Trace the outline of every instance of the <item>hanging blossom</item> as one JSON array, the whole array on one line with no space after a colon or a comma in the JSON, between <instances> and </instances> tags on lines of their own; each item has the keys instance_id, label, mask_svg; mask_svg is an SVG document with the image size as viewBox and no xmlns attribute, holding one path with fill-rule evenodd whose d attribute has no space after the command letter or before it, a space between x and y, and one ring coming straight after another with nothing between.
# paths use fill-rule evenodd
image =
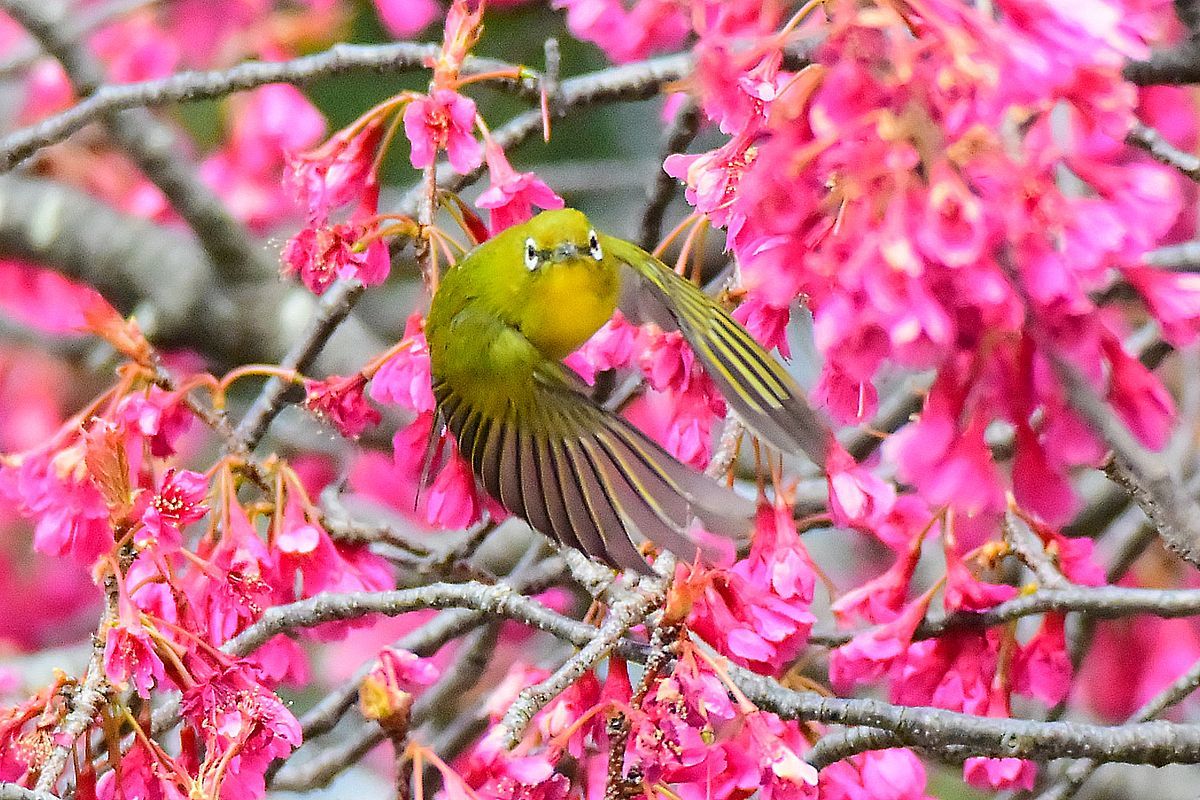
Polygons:
<instances>
[{"instance_id":1,"label":"hanging blossom","mask_svg":"<svg viewBox=\"0 0 1200 800\"><path fill-rule=\"evenodd\" d=\"M713 570L697 567L683 571L683 584L674 591L694 597L687 625L712 646L738 663L769 674L777 674L786 668L806 646L808 634L815 620L810 610L814 594L815 572L807 553L797 534L790 504L782 500L773 506L764 505L759 509L750 555L730 567Z\"/></svg>"},{"instance_id":2,"label":"hanging blossom","mask_svg":"<svg viewBox=\"0 0 1200 800\"><path fill-rule=\"evenodd\" d=\"M210 796L228 798L261 798L265 792L265 773L271 762L290 753L301 741L300 724L276 695L262 687L253 670L240 661L208 668L209 674L182 693L181 710L184 722L196 732L197 740L204 745L203 761L199 764L196 782Z\"/></svg>"},{"instance_id":3,"label":"hanging blossom","mask_svg":"<svg viewBox=\"0 0 1200 800\"><path fill-rule=\"evenodd\" d=\"M403 337L396 353L385 361L374 374L369 389L370 398L381 404L391 404L417 414L432 414L436 405L431 385L429 350L424 334L424 316L419 312L413 312L406 322Z\"/></svg>"},{"instance_id":4,"label":"hanging blossom","mask_svg":"<svg viewBox=\"0 0 1200 800\"><path fill-rule=\"evenodd\" d=\"M492 236L514 225L524 222L532 217L532 206L544 209L561 209L564 205L564 200L532 172L518 173L513 169L502 149L490 140L485 146L485 156L488 167L490 186L476 199L476 206L491 210L489 231Z\"/></svg>"},{"instance_id":5,"label":"hanging blossom","mask_svg":"<svg viewBox=\"0 0 1200 800\"><path fill-rule=\"evenodd\" d=\"M322 381L308 379L304 381L306 396L304 406L319 418L330 423L344 436L352 439L357 437L367 428L379 423L382 415L365 399L366 379L361 373L349 376L332 376Z\"/></svg>"}]
</instances>

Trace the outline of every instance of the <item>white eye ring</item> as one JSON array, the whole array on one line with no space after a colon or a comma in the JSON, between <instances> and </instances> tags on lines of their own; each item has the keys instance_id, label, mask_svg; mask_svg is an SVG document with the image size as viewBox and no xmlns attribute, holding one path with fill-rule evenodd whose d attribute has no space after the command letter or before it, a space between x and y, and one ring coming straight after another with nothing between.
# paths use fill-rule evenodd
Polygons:
<instances>
[{"instance_id":1,"label":"white eye ring","mask_svg":"<svg viewBox=\"0 0 1200 800\"><path fill-rule=\"evenodd\" d=\"M599 261L603 259L603 254L598 237L594 229L589 231L589 253L594 260Z\"/></svg>"},{"instance_id":2,"label":"white eye ring","mask_svg":"<svg viewBox=\"0 0 1200 800\"><path fill-rule=\"evenodd\" d=\"M540 260L537 245L534 239L532 237L525 239L524 260L525 265L529 271L534 271L540 266Z\"/></svg>"}]
</instances>

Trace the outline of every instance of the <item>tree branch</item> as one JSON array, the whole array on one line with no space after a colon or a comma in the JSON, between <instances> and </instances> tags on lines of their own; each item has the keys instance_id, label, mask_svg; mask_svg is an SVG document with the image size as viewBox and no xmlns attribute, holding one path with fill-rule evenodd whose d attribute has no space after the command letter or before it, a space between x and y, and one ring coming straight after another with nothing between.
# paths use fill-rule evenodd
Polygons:
<instances>
[{"instance_id":1,"label":"tree branch","mask_svg":"<svg viewBox=\"0 0 1200 800\"><path fill-rule=\"evenodd\" d=\"M259 620L225 645L224 651L241 656L254 651L275 635L332 621L357 619L372 613L394 616L414 610L457 608L474 609L489 617L510 618L579 645L587 645L596 634L596 628L561 615L538 602L517 592L507 584L488 585L475 582L458 584L436 583L422 587L382 592L332 593L267 609Z\"/></svg>"},{"instance_id":2,"label":"tree branch","mask_svg":"<svg viewBox=\"0 0 1200 800\"><path fill-rule=\"evenodd\" d=\"M424 67L430 58L439 54L438 44L399 42L379 45L337 44L323 52L280 62L249 61L224 70L185 71L160 79L117 85L101 85L99 80L85 98L66 110L0 138L0 172L12 168L38 150L61 141L87 125L123 110L218 98L274 83L303 85L319 78L361 71L392 74ZM678 78L690 70L691 57L685 53L595 72L602 81L608 75L612 82L596 91L634 92L633 84L644 81L660 87L667 72ZM513 64L471 56L463 63L463 75L518 69ZM498 81L527 96L539 90L537 74L521 66L529 76L520 82ZM562 82L560 94L567 105L574 104L565 98L570 80ZM23 0L1 0L0 7L20 5ZM553 109L558 114L565 110L557 107ZM638 99L632 96L612 99Z\"/></svg>"},{"instance_id":3,"label":"tree branch","mask_svg":"<svg viewBox=\"0 0 1200 800\"><path fill-rule=\"evenodd\" d=\"M1051 589L1062 589L1070 587L1071 583L1048 555L1041 539L1033 533L1025 522L1010 511L1005 514L1003 525L1004 537L1015 554L1028 566L1042 586Z\"/></svg>"},{"instance_id":4,"label":"tree branch","mask_svg":"<svg viewBox=\"0 0 1200 800\"><path fill-rule=\"evenodd\" d=\"M664 136L652 183L647 190L647 204L643 212L637 240L644 250L653 251L661 236L663 220L668 206L677 193L679 186L678 180L667 174L662 165L670 155L683 152L699 132L701 116L698 106L689 100L678 112Z\"/></svg>"},{"instance_id":5,"label":"tree branch","mask_svg":"<svg viewBox=\"0 0 1200 800\"><path fill-rule=\"evenodd\" d=\"M394 646L422 656L430 655L447 642L464 634L484 621L485 617L482 612L465 609L449 609L441 612L426 624L403 637ZM377 663L373 660L364 664L343 684L328 691L322 699L300 718L304 741L308 741L332 729L355 700L361 682ZM516 592L526 593L538 591L563 572L563 561L553 557L544 560L527 569L519 567L505 580Z\"/></svg>"},{"instance_id":6,"label":"tree branch","mask_svg":"<svg viewBox=\"0 0 1200 800\"><path fill-rule=\"evenodd\" d=\"M281 367L303 373L308 370L338 326L348 317L364 289L362 284L354 280L340 280L321 296L316 311L298 340L291 347L280 362ZM236 429L236 437L247 450L253 450L283 406L286 393L294 385L272 376L267 381Z\"/></svg>"},{"instance_id":7,"label":"tree branch","mask_svg":"<svg viewBox=\"0 0 1200 800\"><path fill-rule=\"evenodd\" d=\"M895 733L897 744L924 749L954 748L965 756L1032 758L1043 760L1067 757L1099 757L1106 761L1163 765L1173 763L1200 763L1200 725L1158 721L1112 727L1068 722L1044 722L1004 718L989 718L932 708L899 706L872 699L847 699L828 697L814 692L785 689L774 680L734 665L725 665L733 681L752 703L785 719L872 727Z\"/></svg>"},{"instance_id":8,"label":"tree branch","mask_svg":"<svg viewBox=\"0 0 1200 800\"><path fill-rule=\"evenodd\" d=\"M504 739L510 749L519 743L530 720L553 699L563 692L610 653L632 627L641 624L651 609L663 599L669 578L655 579L647 578L640 582L640 587L623 593L611 606L605 620L588 643L543 681L522 690L506 712L500 724L504 732Z\"/></svg>"},{"instance_id":9,"label":"tree branch","mask_svg":"<svg viewBox=\"0 0 1200 800\"><path fill-rule=\"evenodd\" d=\"M71 709L54 734L55 746L41 763L34 793L40 795L50 793L65 769L76 742L90 727L112 688L106 679L104 667L104 632L117 614L117 587L115 577L109 576L104 582L106 604L93 643L93 652L82 684L71 700Z\"/></svg>"},{"instance_id":10,"label":"tree branch","mask_svg":"<svg viewBox=\"0 0 1200 800\"><path fill-rule=\"evenodd\" d=\"M0 800L60 800L57 796L47 792L40 792L20 786L14 783L4 782L0 782Z\"/></svg>"},{"instance_id":11,"label":"tree branch","mask_svg":"<svg viewBox=\"0 0 1200 800\"><path fill-rule=\"evenodd\" d=\"M1020 596L980 612L959 612L925 620L917 629L914 639L933 638L951 630L966 627L988 627L1035 614L1050 612L1074 612L1102 618L1117 617L1145 613L1167 618L1185 617L1200 614L1200 589L1150 589L1133 587L1105 586L1096 587L1071 585L1059 588L1043 588L1031 594ZM838 632L814 632L810 639L813 643L834 648L845 644L864 631Z\"/></svg>"},{"instance_id":12,"label":"tree branch","mask_svg":"<svg viewBox=\"0 0 1200 800\"><path fill-rule=\"evenodd\" d=\"M1143 723L1156 717L1167 709L1181 702L1194 692L1200 685L1200 662L1196 662L1187 672L1144 704L1130 719L1129 723ZM1074 764L1067 768L1061 779L1039 796L1039 800L1065 800L1074 794L1099 766L1098 760L1088 758Z\"/></svg>"},{"instance_id":13,"label":"tree branch","mask_svg":"<svg viewBox=\"0 0 1200 800\"><path fill-rule=\"evenodd\" d=\"M894 732L866 726L855 726L833 733L828 733L820 738L805 755L805 760L817 770L821 770L834 763L867 751L903 746L902 738Z\"/></svg>"},{"instance_id":14,"label":"tree branch","mask_svg":"<svg viewBox=\"0 0 1200 800\"><path fill-rule=\"evenodd\" d=\"M224 205L198 178L190 168L172 130L141 109L104 113L101 117L112 135L150 180L162 190L176 211L194 231L220 278L235 283L273 271L274 266L240 223L232 218ZM31 0L0 0L0 6L61 63L76 91L85 96L98 91L105 81L105 70L79 42L68 35L64 7L48 8Z\"/></svg>"},{"instance_id":15,"label":"tree branch","mask_svg":"<svg viewBox=\"0 0 1200 800\"><path fill-rule=\"evenodd\" d=\"M468 691L484 675L488 657L494 649L498 627L493 624L479 631L456 652L454 661L445 674L432 686L417 698L411 711L411 727L415 728L435 713L453 704L454 700ZM335 777L358 762L368 752L386 738L385 732L375 722L367 722L349 737L302 764L281 770L270 782L271 789L290 791L308 791L328 785Z\"/></svg>"},{"instance_id":16,"label":"tree branch","mask_svg":"<svg viewBox=\"0 0 1200 800\"><path fill-rule=\"evenodd\" d=\"M1141 86L1160 85L1182 85L1200 82L1200 47L1195 42L1188 40L1174 47L1156 50L1146 59L1126 62L1122 70L1122 76L1131 83Z\"/></svg>"}]
</instances>

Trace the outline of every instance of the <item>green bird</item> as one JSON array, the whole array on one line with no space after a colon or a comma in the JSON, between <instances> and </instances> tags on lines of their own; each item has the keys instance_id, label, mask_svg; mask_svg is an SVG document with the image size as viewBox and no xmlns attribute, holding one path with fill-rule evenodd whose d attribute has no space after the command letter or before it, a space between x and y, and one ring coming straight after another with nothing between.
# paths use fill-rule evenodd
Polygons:
<instances>
[{"instance_id":1,"label":"green bird","mask_svg":"<svg viewBox=\"0 0 1200 800\"><path fill-rule=\"evenodd\" d=\"M831 433L787 372L719 305L652 255L626 241L597 232L580 211L567 209L544 212L483 242L447 270L433 298L426 325L433 386L439 414L486 493L538 531L614 567L649 572L634 542L641 536L687 560L696 557L697 546L686 533L694 518L711 532L732 537L744 536L752 529L754 503L683 464L623 418L601 407L580 390L581 381L560 362L588 339L622 306L638 305L632 316L665 321L677 327L730 405L752 433L778 449L824 463Z\"/></svg>"}]
</instances>

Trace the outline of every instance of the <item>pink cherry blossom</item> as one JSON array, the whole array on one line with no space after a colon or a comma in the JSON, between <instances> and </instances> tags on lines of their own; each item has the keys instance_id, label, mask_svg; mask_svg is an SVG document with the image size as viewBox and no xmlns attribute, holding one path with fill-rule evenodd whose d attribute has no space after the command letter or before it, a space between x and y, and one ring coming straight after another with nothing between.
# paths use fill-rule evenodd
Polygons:
<instances>
[{"instance_id":1,"label":"pink cherry blossom","mask_svg":"<svg viewBox=\"0 0 1200 800\"><path fill-rule=\"evenodd\" d=\"M764 798L772 798L776 800L813 799L817 798L818 772L799 755L808 745L797 728L783 724L775 715L762 712L747 714L743 734L733 745L742 746L757 762L760 772L759 781Z\"/></svg>"},{"instance_id":2,"label":"pink cherry blossom","mask_svg":"<svg viewBox=\"0 0 1200 800\"><path fill-rule=\"evenodd\" d=\"M532 172L517 173L508 161L504 151L490 140L485 147L485 155L489 173L490 185L476 200L477 207L491 209L490 233L494 235L512 226L526 221L531 218L533 205L545 209L558 209L564 207L564 200Z\"/></svg>"},{"instance_id":3,"label":"pink cherry blossom","mask_svg":"<svg viewBox=\"0 0 1200 800\"><path fill-rule=\"evenodd\" d=\"M396 39L407 39L427 28L441 13L439 5L433 0L373 0L377 13L386 30Z\"/></svg>"},{"instance_id":4,"label":"pink cherry blossom","mask_svg":"<svg viewBox=\"0 0 1200 800\"><path fill-rule=\"evenodd\" d=\"M274 759L287 755L302 741L299 723L278 697L266 689L256 680L253 670L242 662L211 669L211 675L184 691L181 707L184 722L195 729L205 747L205 764L228 763L226 770L205 769L201 764L201 773L211 776L216 785L205 786L205 790L213 796L261 798L265 791L264 773Z\"/></svg>"},{"instance_id":5,"label":"pink cherry blossom","mask_svg":"<svg viewBox=\"0 0 1200 800\"><path fill-rule=\"evenodd\" d=\"M1111 368L1109 399L1115 410L1148 448L1161 449L1165 444L1175 412L1174 404L1169 394L1155 376L1136 359L1128 355L1115 343L1106 348Z\"/></svg>"},{"instance_id":6,"label":"pink cherry blossom","mask_svg":"<svg viewBox=\"0 0 1200 800\"><path fill-rule=\"evenodd\" d=\"M118 620L105 634L103 665L107 679L118 687L131 685L142 698L150 698L152 688L166 678L164 666L130 599L122 594L120 599Z\"/></svg>"},{"instance_id":7,"label":"pink cherry blossom","mask_svg":"<svg viewBox=\"0 0 1200 800\"><path fill-rule=\"evenodd\" d=\"M300 492L289 486L279 524L273 532L274 557L280 594L287 597L298 584L300 597L309 597L325 592L360 592L390 589L394 586L389 569L383 559L367 551L365 547L334 542L324 528L312 520L302 504ZM344 627L322 628L342 633Z\"/></svg>"},{"instance_id":8,"label":"pink cherry blossom","mask_svg":"<svg viewBox=\"0 0 1200 800\"><path fill-rule=\"evenodd\" d=\"M331 424L345 437L354 438L361 434L365 429L378 423L382 416L365 398L366 381L361 374L347 377L333 376L323 381L305 380L305 407L321 419Z\"/></svg>"},{"instance_id":9,"label":"pink cherry blossom","mask_svg":"<svg viewBox=\"0 0 1200 800\"><path fill-rule=\"evenodd\" d=\"M1018 650L1013 659L1012 668L1013 691L1038 699L1048 707L1053 707L1065 700L1070 690L1073 669L1066 647L1063 614L1047 613L1038 632Z\"/></svg>"},{"instance_id":10,"label":"pink cherry blossom","mask_svg":"<svg viewBox=\"0 0 1200 800\"><path fill-rule=\"evenodd\" d=\"M126 396L119 406L118 414L122 421L135 433L145 438L149 443L151 455L161 458L175 454L180 439L190 428L193 417L179 396L168 392L157 386L150 386L145 394L137 393Z\"/></svg>"},{"instance_id":11,"label":"pink cherry blossom","mask_svg":"<svg viewBox=\"0 0 1200 800\"><path fill-rule=\"evenodd\" d=\"M877 800L926 800L926 768L911 750L899 748L866 752L832 764L821 771L819 787L822 800L857 800L866 796Z\"/></svg>"},{"instance_id":12,"label":"pink cherry blossom","mask_svg":"<svg viewBox=\"0 0 1200 800\"><path fill-rule=\"evenodd\" d=\"M473 134L475 123L476 107L474 101L449 89L435 89L431 94L411 101L405 109L403 116L405 133L411 145L410 162L419 169L433 164L439 150L445 150L449 161L454 170L461 174L469 173L483 163L483 148Z\"/></svg>"},{"instance_id":13,"label":"pink cherry blossom","mask_svg":"<svg viewBox=\"0 0 1200 800\"><path fill-rule=\"evenodd\" d=\"M691 586L683 591L697 595L688 622L691 629L720 652L737 662L768 674L780 671L803 649L815 618L809 610L814 596L815 576L812 564L796 532L790 506L781 502L776 506L760 506L750 556L727 569L708 570L696 567L685 579Z\"/></svg>"},{"instance_id":14,"label":"pink cherry blossom","mask_svg":"<svg viewBox=\"0 0 1200 800\"><path fill-rule=\"evenodd\" d=\"M858 635L848 644L834 650L830 656L830 680L837 691L847 691L856 684L877 679L897 665L902 665L917 627L923 619L928 608L932 595L928 593L910 603L892 620Z\"/></svg>"},{"instance_id":15,"label":"pink cherry blossom","mask_svg":"<svg viewBox=\"0 0 1200 800\"><path fill-rule=\"evenodd\" d=\"M965 760L963 767L964 780L970 785L982 789L1014 789L1033 790L1037 772L1037 765L1032 761L1014 758L987 758L975 757Z\"/></svg>"},{"instance_id":16,"label":"pink cherry blossom","mask_svg":"<svg viewBox=\"0 0 1200 800\"><path fill-rule=\"evenodd\" d=\"M177 775L164 774L164 770L158 768L155 757L141 741L134 740L122 754L119 770L111 770L100 776L96 786L96 797L100 800L119 800L130 795L151 800L187 800L187 791Z\"/></svg>"},{"instance_id":17,"label":"pink cherry blossom","mask_svg":"<svg viewBox=\"0 0 1200 800\"><path fill-rule=\"evenodd\" d=\"M380 404L393 404L418 414L424 414L434 411L435 402L431 386L428 346L423 333L424 317L418 312L413 312L406 323L402 341L409 344L384 362L372 378L369 391L371 398Z\"/></svg>"},{"instance_id":18,"label":"pink cherry blossom","mask_svg":"<svg viewBox=\"0 0 1200 800\"><path fill-rule=\"evenodd\" d=\"M920 556L923 537L913 537L907 552L899 553L893 565L880 575L840 595L830 606L840 625L848 625L857 618L873 623L883 623L890 622L897 618L905 603L911 581Z\"/></svg>"},{"instance_id":19,"label":"pink cherry blossom","mask_svg":"<svg viewBox=\"0 0 1200 800\"><path fill-rule=\"evenodd\" d=\"M830 449L825 465L829 490L830 512L835 524L845 527L862 527L867 530L875 528L893 509L897 500L895 487L855 461L851 455L835 443Z\"/></svg>"},{"instance_id":20,"label":"pink cherry blossom","mask_svg":"<svg viewBox=\"0 0 1200 800\"><path fill-rule=\"evenodd\" d=\"M376 285L383 282L390 269L390 259L383 241L377 238L370 239L365 245L359 244L367 232L362 226L351 223L340 223L326 227L306 227L286 242L281 254L284 275L296 274L314 294L323 294L338 278L354 278L368 285Z\"/></svg>"},{"instance_id":21,"label":"pink cherry blossom","mask_svg":"<svg viewBox=\"0 0 1200 800\"><path fill-rule=\"evenodd\" d=\"M643 58L655 52L674 48L682 41L688 30L686 17L676 5L666 0L635 0L631 9L626 9L620 0L553 0L554 7L567 9L567 25L576 37L596 43L613 61L625 62Z\"/></svg>"},{"instance_id":22,"label":"pink cherry blossom","mask_svg":"<svg viewBox=\"0 0 1200 800\"><path fill-rule=\"evenodd\" d=\"M201 474L188 470L169 469L162 477L158 488L141 518L143 529L134 540L142 544L154 540L161 546L176 547L180 546L183 528L203 517L208 510L204 503L208 493L208 480Z\"/></svg>"},{"instance_id":23,"label":"pink cherry blossom","mask_svg":"<svg viewBox=\"0 0 1200 800\"><path fill-rule=\"evenodd\" d=\"M277 603L275 564L268 547L242 507L232 498L227 498L222 509L220 539L210 548L202 548L200 554L213 564L216 570L193 573L185 585L192 612L198 617L196 623L213 644L220 645L258 619L265 609Z\"/></svg>"},{"instance_id":24,"label":"pink cherry blossom","mask_svg":"<svg viewBox=\"0 0 1200 800\"><path fill-rule=\"evenodd\" d=\"M784 359L791 358L791 350L787 335L787 327L791 317L791 312L788 306L774 306L757 297L752 297L740 305L732 312L732 316L746 328L748 332L767 349L775 348Z\"/></svg>"},{"instance_id":25,"label":"pink cherry blossom","mask_svg":"<svg viewBox=\"0 0 1200 800\"><path fill-rule=\"evenodd\" d=\"M446 463L426 492L426 518L430 524L447 529L460 529L470 526L480 519L485 507L479 495L474 476L469 466L462 458L455 456Z\"/></svg>"},{"instance_id":26,"label":"pink cherry blossom","mask_svg":"<svg viewBox=\"0 0 1200 800\"><path fill-rule=\"evenodd\" d=\"M972 611L982 611L1018 595L1016 587L1004 584L987 583L976 578L958 553L952 537L946 534L943 549L947 567L947 579L943 597L944 606L949 611L961 610Z\"/></svg>"},{"instance_id":27,"label":"pink cherry blossom","mask_svg":"<svg viewBox=\"0 0 1200 800\"><path fill-rule=\"evenodd\" d=\"M956 631L937 638L918 642L911 646L892 682L890 696L893 702L908 705L929 705L970 714L987 714L992 700L994 679L998 662L999 637L995 630L985 631Z\"/></svg>"},{"instance_id":28,"label":"pink cherry blossom","mask_svg":"<svg viewBox=\"0 0 1200 800\"><path fill-rule=\"evenodd\" d=\"M546 754L518 755L509 752L503 745L501 728L494 727L482 737L469 755L461 778L472 791L461 793L468 797L488 798L490 800L567 800L572 783L563 774L556 772L555 765Z\"/></svg>"},{"instance_id":29,"label":"pink cherry blossom","mask_svg":"<svg viewBox=\"0 0 1200 800\"><path fill-rule=\"evenodd\" d=\"M382 119L373 118L357 127L352 126L338 132L319 147L310 151L288 156L283 182L293 193L297 203L305 209L310 225L321 226L328 222L331 213L363 197L374 180L374 156L382 135Z\"/></svg>"},{"instance_id":30,"label":"pink cherry blossom","mask_svg":"<svg viewBox=\"0 0 1200 800\"><path fill-rule=\"evenodd\" d=\"M83 445L81 443L52 453L46 451L27 453L0 469L0 490L18 502L21 512L35 521L33 548L39 552L56 556L70 555L81 563L90 564L93 559L114 543L107 504L96 486L87 475Z\"/></svg>"},{"instance_id":31,"label":"pink cherry blossom","mask_svg":"<svg viewBox=\"0 0 1200 800\"><path fill-rule=\"evenodd\" d=\"M440 674L440 670L428 659L421 658L410 652L399 648L387 647L379 653L380 668L388 674L389 680L393 680L399 685L411 688L429 686L435 682Z\"/></svg>"},{"instance_id":32,"label":"pink cherry blossom","mask_svg":"<svg viewBox=\"0 0 1200 800\"><path fill-rule=\"evenodd\" d=\"M616 310L612 319L607 322L583 345L564 360L565 364L573 369L589 385L594 384L596 375L604 371L629 367L638 350L640 329L628 322L620 310Z\"/></svg>"}]
</instances>

